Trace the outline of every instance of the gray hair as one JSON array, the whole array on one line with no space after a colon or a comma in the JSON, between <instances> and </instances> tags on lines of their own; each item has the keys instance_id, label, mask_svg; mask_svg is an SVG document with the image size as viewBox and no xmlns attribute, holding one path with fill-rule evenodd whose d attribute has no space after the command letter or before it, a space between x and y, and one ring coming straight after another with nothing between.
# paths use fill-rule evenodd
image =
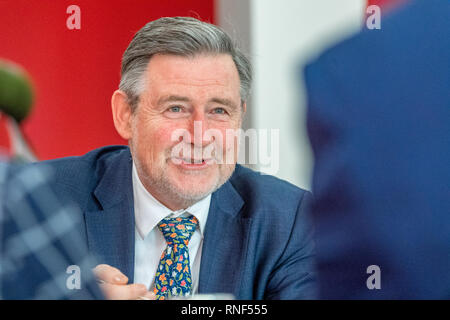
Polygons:
<instances>
[{"instance_id":1,"label":"gray hair","mask_svg":"<svg viewBox=\"0 0 450 320\"><path fill-rule=\"evenodd\" d=\"M193 57L199 54L230 54L235 64L240 78L240 95L242 101L246 101L250 94L252 78L252 67L249 60L225 32L217 26L189 17L165 17L148 23L136 33L122 57L121 78L119 89L125 92L129 103L133 111L136 109L141 94L145 89L145 79L144 74L152 56L156 54L171 54L189 57Z\"/></svg>"}]
</instances>

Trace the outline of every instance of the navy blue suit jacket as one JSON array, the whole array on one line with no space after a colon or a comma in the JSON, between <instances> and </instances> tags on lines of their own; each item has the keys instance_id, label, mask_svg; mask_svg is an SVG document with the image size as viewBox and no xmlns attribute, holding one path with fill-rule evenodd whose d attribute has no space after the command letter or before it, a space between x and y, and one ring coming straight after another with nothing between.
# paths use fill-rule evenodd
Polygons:
<instances>
[{"instance_id":1,"label":"navy blue suit jacket","mask_svg":"<svg viewBox=\"0 0 450 320\"><path fill-rule=\"evenodd\" d=\"M308 221L305 209L310 197L309 193L274 177L257 173L238 165L230 180L212 194L210 209L205 229L199 280L199 293L233 293L237 299L291 299L314 298L316 293L313 264L314 254L311 225ZM83 233L89 250L96 255L100 263L112 265L122 271L129 279L133 279L135 250L134 246L135 234L132 181L132 161L129 148L122 146L111 146L95 150L81 157L74 157L45 161L45 165L52 167L55 172L54 186L61 198L76 202L83 210L85 223Z\"/></svg>"},{"instance_id":2,"label":"navy blue suit jacket","mask_svg":"<svg viewBox=\"0 0 450 320\"><path fill-rule=\"evenodd\" d=\"M313 210L316 231L317 257L321 298L372 298L395 299L450 298L450 18L450 1L446 0L413 1L405 7L389 16L382 15L381 30L366 30L328 50L305 70L309 98L308 117L308 129L316 161L313 182L314 205ZM372 265L379 266L381 273L381 289L368 289L366 280L375 273L366 269ZM371 278L368 284L376 284Z\"/></svg>"}]
</instances>

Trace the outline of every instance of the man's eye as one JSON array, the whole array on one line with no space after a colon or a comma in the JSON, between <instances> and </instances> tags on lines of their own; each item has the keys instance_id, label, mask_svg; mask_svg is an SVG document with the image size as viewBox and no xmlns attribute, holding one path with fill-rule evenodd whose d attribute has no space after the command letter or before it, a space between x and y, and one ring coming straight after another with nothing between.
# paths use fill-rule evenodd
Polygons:
<instances>
[{"instance_id":1,"label":"man's eye","mask_svg":"<svg viewBox=\"0 0 450 320\"><path fill-rule=\"evenodd\" d=\"M182 108L179 106L172 106L174 107L170 107L169 110L170 111L176 113L181 112Z\"/></svg>"},{"instance_id":2,"label":"man's eye","mask_svg":"<svg viewBox=\"0 0 450 320\"><path fill-rule=\"evenodd\" d=\"M221 108L215 108L213 111L213 113L218 114L224 114L226 113L225 109Z\"/></svg>"}]
</instances>

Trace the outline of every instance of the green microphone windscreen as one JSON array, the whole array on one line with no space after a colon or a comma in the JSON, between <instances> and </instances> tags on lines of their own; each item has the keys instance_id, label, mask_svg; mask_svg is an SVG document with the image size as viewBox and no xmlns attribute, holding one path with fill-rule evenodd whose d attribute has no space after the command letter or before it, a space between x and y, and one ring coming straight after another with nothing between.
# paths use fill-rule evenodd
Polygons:
<instances>
[{"instance_id":1,"label":"green microphone windscreen","mask_svg":"<svg viewBox=\"0 0 450 320\"><path fill-rule=\"evenodd\" d=\"M21 122L29 113L31 109L33 101L33 92L31 80L25 71L19 66L8 61L0 60L0 111L13 117L17 122Z\"/></svg>"}]
</instances>

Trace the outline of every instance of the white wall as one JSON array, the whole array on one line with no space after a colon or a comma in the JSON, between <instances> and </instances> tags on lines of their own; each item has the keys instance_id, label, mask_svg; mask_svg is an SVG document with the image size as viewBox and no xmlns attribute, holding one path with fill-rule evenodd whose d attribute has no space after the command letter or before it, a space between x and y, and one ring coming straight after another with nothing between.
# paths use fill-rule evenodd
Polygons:
<instances>
[{"instance_id":1,"label":"white wall","mask_svg":"<svg viewBox=\"0 0 450 320\"><path fill-rule=\"evenodd\" d=\"M306 133L305 120L306 97L298 69L300 65L304 64L326 47L338 41L349 34L358 30L363 24L364 9L366 4L366 0L217 0L217 22L233 35L239 35L241 43L250 54L254 67L254 85L245 127L260 129L279 129L279 169L276 176L310 190L310 179L313 161ZM263 171L270 171L268 167L257 165L256 169Z\"/></svg>"}]
</instances>

